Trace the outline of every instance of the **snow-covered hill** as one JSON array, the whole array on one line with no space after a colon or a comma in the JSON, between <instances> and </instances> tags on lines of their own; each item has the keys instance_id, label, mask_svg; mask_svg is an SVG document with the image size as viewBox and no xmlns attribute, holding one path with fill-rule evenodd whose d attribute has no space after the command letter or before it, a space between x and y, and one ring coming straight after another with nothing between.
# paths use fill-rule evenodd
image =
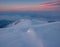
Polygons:
<instances>
[{"instance_id":1,"label":"snow-covered hill","mask_svg":"<svg viewBox=\"0 0 60 47\"><path fill-rule=\"evenodd\" d=\"M47 23L43 22L42 23L44 24L37 24L33 25L32 22L33 21L28 20L21 20L19 24L19 22L16 22L10 25L6 28L4 28L0 29L0 47L60 47L60 22L55 22L49 23L45 22ZM22 21L22 22L21 23L21 21ZM33 22L33 23L34 23L35 22ZM40 23L40 22L39 21L39 23ZM11 26L11 27L10 28L10 26Z\"/></svg>"},{"instance_id":2,"label":"snow-covered hill","mask_svg":"<svg viewBox=\"0 0 60 47\"><path fill-rule=\"evenodd\" d=\"M41 24L48 23L48 21L44 20L32 19L20 19L16 21L11 24L10 24L6 27L10 27L19 26L21 27L26 26L24 27L29 26Z\"/></svg>"}]
</instances>

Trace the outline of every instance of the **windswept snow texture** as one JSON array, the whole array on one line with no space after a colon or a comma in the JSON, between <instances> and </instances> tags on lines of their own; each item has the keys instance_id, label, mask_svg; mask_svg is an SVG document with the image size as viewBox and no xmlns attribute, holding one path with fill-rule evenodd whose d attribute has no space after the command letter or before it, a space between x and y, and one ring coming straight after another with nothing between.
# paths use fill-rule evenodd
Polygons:
<instances>
[{"instance_id":1,"label":"windswept snow texture","mask_svg":"<svg viewBox=\"0 0 60 47\"><path fill-rule=\"evenodd\" d=\"M36 19L34 23L34 20L30 21L32 20L27 20L21 19L23 20L20 20L9 25L5 28L1 28L0 31L0 47L60 47L60 22L54 22L48 23L45 21L46 22L42 21L41 22L37 20L36 22ZM38 25L38 23L39 23L39 24Z\"/></svg>"}]
</instances>

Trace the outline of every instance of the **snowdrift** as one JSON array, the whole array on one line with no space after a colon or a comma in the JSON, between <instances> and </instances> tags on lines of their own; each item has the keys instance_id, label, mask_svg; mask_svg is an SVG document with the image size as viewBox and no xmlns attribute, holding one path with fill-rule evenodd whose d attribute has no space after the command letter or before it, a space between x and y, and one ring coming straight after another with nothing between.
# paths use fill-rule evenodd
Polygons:
<instances>
[{"instance_id":1,"label":"snowdrift","mask_svg":"<svg viewBox=\"0 0 60 47\"><path fill-rule=\"evenodd\" d=\"M22 26L19 24L15 25L11 27L5 28L0 29L0 47L60 47L60 22L56 22L41 24L35 25L31 25L31 20L29 24L29 21L27 25L25 24L21 24L24 26Z\"/></svg>"}]
</instances>

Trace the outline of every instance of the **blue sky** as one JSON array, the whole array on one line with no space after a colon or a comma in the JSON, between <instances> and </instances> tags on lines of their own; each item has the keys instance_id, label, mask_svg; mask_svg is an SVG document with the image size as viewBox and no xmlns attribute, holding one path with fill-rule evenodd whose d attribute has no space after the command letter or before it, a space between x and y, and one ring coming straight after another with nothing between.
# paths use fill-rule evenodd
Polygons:
<instances>
[{"instance_id":1,"label":"blue sky","mask_svg":"<svg viewBox=\"0 0 60 47\"><path fill-rule=\"evenodd\" d=\"M50 1L52 0L0 0L0 5L7 5L16 4L20 4L22 5L27 4L25 5L30 4L35 4L41 2L45 2Z\"/></svg>"}]
</instances>

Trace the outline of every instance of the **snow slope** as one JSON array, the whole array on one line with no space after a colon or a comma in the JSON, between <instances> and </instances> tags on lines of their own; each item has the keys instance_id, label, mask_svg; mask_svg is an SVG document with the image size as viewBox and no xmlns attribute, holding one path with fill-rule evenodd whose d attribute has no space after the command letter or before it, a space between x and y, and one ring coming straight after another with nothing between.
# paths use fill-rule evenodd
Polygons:
<instances>
[{"instance_id":1,"label":"snow slope","mask_svg":"<svg viewBox=\"0 0 60 47\"><path fill-rule=\"evenodd\" d=\"M35 25L48 23L49 22L45 20L33 19L20 19L16 21L11 24L10 24L6 27L10 27L19 26L21 27L26 26L24 27L29 26Z\"/></svg>"},{"instance_id":2,"label":"snow slope","mask_svg":"<svg viewBox=\"0 0 60 47\"><path fill-rule=\"evenodd\" d=\"M8 27L8 28L2 28L2 29L0 29L0 47L60 47L60 22L45 23L46 24L30 25L29 21L28 24L26 25L23 24L23 26L20 25L20 24L18 24L12 27ZM30 26L29 26L30 25Z\"/></svg>"}]
</instances>

